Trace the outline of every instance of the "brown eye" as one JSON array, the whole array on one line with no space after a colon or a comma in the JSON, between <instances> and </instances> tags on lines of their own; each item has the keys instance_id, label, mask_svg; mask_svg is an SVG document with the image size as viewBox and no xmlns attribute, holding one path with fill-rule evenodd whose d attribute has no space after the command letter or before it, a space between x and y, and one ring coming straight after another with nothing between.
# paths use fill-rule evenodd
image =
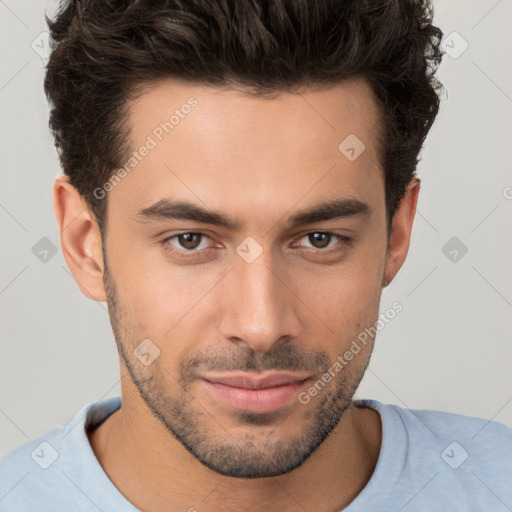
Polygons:
<instances>
[{"instance_id":1,"label":"brown eye","mask_svg":"<svg viewBox=\"0 0 512 512\"><path fill-rule=\"evenodd\" d=\"M308 234L308 239L313 246L318 249L322 249L328 246L332 238L332 234L328 233L320 232L316 232Z\"/></svg>"},{"instance_id":2,"label":"brown eye","mask_svg":"<svg viewBox=\"0 0 512 512\"><path fill-rule=\"evenodd\" d=\"M177 239L179 243L183 248L191 250L192 249L196 249L201 241L203 235L196 233L186 233L184 234L177 235Z\"/></svg>"},{"instance_id":3,"label":"brown eye","mask_svg":"<svg viewBox=\"0 0 512 512\"><path fill-rule=\"evenodd\" d=\"M353 242L353 238L330 232L322 232L318 231L316 232L311 232L304 235L297 242L293 243L295 247L300 247L304 248L310 252L315 252L321 255L329 255L335 253L345 251Z\"/></svg>"},{"instance_id":4,"label":"brown eye","mask_svg":"<svg viewBox=\"0 0 512 512\"><path fill-rule=\"evenodd\" d=\"M184 233L176 234L163 240L163 244L170 248L171 250L184 253L189 252L197 252L208 247L207 243L203 243L205 240L208 241L210 237L204 233L198 232L186 232Z\"/></svg>"}]
</instances>

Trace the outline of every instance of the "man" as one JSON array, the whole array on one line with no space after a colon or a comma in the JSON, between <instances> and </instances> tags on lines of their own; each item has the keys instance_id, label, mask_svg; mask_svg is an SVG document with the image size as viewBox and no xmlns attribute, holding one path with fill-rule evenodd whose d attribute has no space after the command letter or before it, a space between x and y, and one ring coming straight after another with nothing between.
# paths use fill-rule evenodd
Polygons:
<instances>
[{"instance_id":1,"label":"man","mask_svg":"<svg viewBox=\"0 0 512 512\"><path fill-rule=\"evenodd\" d=\"M352 400L372 353L382 288L392 281L406 259L421 184L415 173L419 151L439 109L438 84L433 75L440 61L441 31L432 24L431 6L422 1L307 1L167 2L83 0L64 5L50 28L55 43L44 86L53 108L50 121L65 174L54 182L54 204L64 256L81 290L90 299L107 302L120 358L122 395L85 405L69 423L12 451L1 459L0 510L226 511L508 510L512 509L512 430L499 423L437 411L407 410L373 400Z\"/></svg>"}]
</instances>

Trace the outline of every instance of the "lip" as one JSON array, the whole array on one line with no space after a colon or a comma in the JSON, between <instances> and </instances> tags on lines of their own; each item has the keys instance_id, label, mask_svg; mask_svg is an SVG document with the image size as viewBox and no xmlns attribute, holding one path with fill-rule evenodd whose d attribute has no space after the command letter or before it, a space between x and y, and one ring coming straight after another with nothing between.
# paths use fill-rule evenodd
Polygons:
<instances>
[{"instance_id":1,"label":"lip","mask_svg":"<svg viewBox=\"0 0 512 512\"><path fill-rule=\"evenodd\" d=\"M232 387L250 389L261 389L299 382L309 378L311 374L302 373L280 372L268 372L258 375L242 372L229 372L229 374L211 374L203 376L202 378L211 382L222 384Z\"/></svg>"},{"instance_id":2,"label":"lip","mask_svg":"<svg viewBox=\"0 0 512 512\"><path fill-rule=\"evenodd\" d=\"M210 374L202 377L201 380L209 393L222 402L234 408L249 412L269 412L280 408L291 402L297 395L300 390L310 378L310 374L283 372L269 372L259 375L250 374L242 372L231 372L227 374Z\"/></svg>"}]
</instances>

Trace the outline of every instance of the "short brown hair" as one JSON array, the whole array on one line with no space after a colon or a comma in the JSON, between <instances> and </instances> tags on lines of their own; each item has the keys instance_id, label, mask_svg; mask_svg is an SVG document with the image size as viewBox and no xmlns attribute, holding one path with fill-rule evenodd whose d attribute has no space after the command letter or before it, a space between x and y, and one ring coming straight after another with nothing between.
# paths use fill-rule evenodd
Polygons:
<instances>
[{"instance_id":1,"label":"short brown hair","mask_svg":"<svg viewBox=\"0 0 512 512\"><path fill-rule=\"evenodd\" d=\"M242 87L250 94L263 95L311 85L330 85L352 77L363 76L371 86L383 112L381 140L388 234L393 216L416 169L420 150L439 109L439 91L443 88L434 76L443 54L440 47L443 32L432 24L433 10L430 1L412 0L70 0L62 3L54 20L46 18L52 42L52 51L47 67L44 88L52 107L49 121L63 170L88 203L101 228L106 222L106 200L98 199L92 191L104 185L131 153L126 104L140 87L160 78L173 77L213 85Z\"/></svg>"}]
</instances>

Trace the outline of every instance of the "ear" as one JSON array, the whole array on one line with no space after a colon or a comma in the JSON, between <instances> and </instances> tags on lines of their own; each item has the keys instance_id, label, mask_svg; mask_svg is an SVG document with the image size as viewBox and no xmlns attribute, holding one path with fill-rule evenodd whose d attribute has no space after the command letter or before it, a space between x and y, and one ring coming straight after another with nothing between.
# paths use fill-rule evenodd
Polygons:
<instances>
[{"instance_id":1,"label":"ear","mask_svg":"<svg viewBox=\"0 0 512 512\"><path fill-rule=\"evenodd\" d=\"M390 283L401 268L407 256L415 213L420 189L420 179L415 177L411 181L407 187L405 194L400 203L393 218L389 243L386 255L386 263L385 282Z\"/></svg>"},{"instance_id":2,"label":"ear","mask_svg":"<svg viewBox=\"0 0 512 512\"><path fill-rule=\"evenodd\" d=\"M68 266L74 277L82 293L91 299L103 302L107 301L105 290L103 284L103 272L104 268L101 237L98 225L85 200L77 190L69 182L69 178L63 175L55 180L53 191L53 205L60 233L62 251Z\"/></svg>"}]
</instances>

